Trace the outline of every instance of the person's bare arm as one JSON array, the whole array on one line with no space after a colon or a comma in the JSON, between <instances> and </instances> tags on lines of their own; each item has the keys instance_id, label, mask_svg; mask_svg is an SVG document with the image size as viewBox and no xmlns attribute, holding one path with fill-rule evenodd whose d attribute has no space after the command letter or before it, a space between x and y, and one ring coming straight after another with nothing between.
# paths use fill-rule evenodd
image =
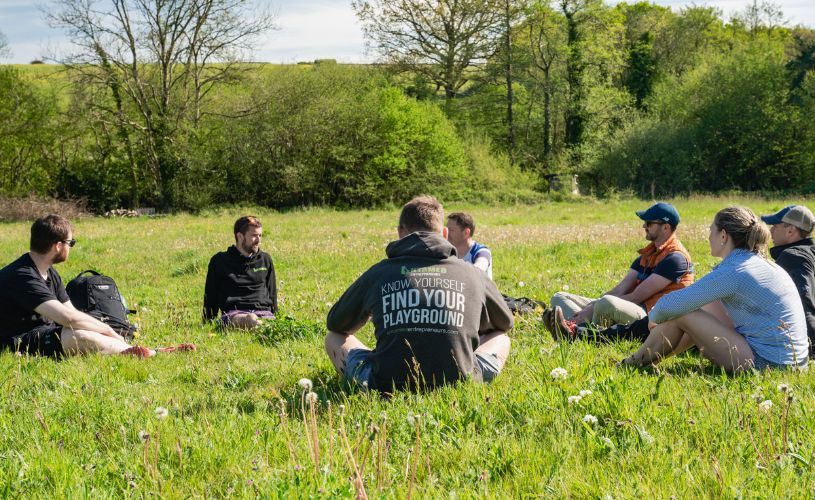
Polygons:
<instances>
[{"instance_id":1,"label":"person's bare arm","mask_svg":"<svg viewBox=\"0 0 815 500\"><path fill-rule=\"evenodd\" d=\"M488 259L484 257L478 257L473 263L474 266L479 269L485 272L487 272L487 271L489 267L489 259Z\"/></svg>"},{"instance_id":2,"label":"person's bare arm","mask_svg":"<svg viewBox=\"0 0 815 500\"><path fill-rule=\"evenodd\" d=\"M636 270L630 269L624 278L612 289L604 294L620 297L628 293L635 288L638 274ZM574 314L573 320L578 323L584 323L590 321L593 316L594 302L591 302L581 310Z\"/></svg>"},{"instance_id":3,"label":"person's bare arm","mask_svg":"<svg viewBox=\"0 0 815 500\"><path fill-rule=\"evenodd\" d=\"M619 296L620 298L636 304L642 304L648 299L668 286L671 282L670 280L662 276L656 274L652 274L638 285L629 293Z\"/></svg>"},{"instance_id":4,"label":"person's bare arm","mask_svg":"<svg viewBox=\"0 0 815 500\"><path fill-rule=\"evenodd\" d=\"M638 275L637 271L633 269L629 269L629 270L625 277L612 289L603 295L610 295L623 298L623 296L632 292L635 288Z\"/></svg>"},{"instance_id":5,"label":"person's bare arm","mask_svg":"<svg viewBox=\"0 0 815 500\"><path fill-rule=\"evenodd\" d=\"M35 308L35 312L65 327L75 330L84 330L94 332L120 340L124 340L121 336L114 331L110 326L83 312L79 311L69 302L61 303L57 300L48 300Z\"/></svg>"}]
</instances>

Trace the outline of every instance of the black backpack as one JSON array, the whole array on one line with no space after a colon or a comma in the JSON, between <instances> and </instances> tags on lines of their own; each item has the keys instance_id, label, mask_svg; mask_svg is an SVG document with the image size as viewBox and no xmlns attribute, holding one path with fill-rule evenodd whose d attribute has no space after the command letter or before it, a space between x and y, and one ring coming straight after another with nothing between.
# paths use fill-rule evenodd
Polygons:
<instances>
[{"instance_id":1,"label":"black backpack","mask_svg":"<svg viewBox=\"0 0 815 500\"><path fill-rule=\"evenodd\" d=\"M524 315L541 312L546 309L546 305L544 302L524 297L516 298L503 295L503 297L508 307L513 314Z\"/></svg>"},{"instance_id":2,"label":"black backpack","mask_svg":"<svg viewBox=\"0 0 815 500\"><path fill-rule=\"evenodd\" d=\"M66 290L73 305L78 309L107 324L120 335L129 341L133 339L138 328L129 322L128 313L136 312L129 309L114 280L93 270L85 270L78 275L67 284Z\"/></svg>"}]
</instances>

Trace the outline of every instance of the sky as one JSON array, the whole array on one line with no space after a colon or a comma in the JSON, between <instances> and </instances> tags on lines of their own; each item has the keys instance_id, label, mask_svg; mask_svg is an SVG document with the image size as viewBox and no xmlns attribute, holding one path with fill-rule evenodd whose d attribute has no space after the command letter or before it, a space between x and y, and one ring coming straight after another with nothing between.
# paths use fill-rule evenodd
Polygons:
<instances>
[{"instance_id":1,"label":"sky","mask_svg":"<svg viewBox=\"0 0 815 500\"><path fill-rule=\"evenodd\" d=\"M364 37L349 0L271 0L278 29L265 36L252 58L253 60L276 63L293 63L323 58L332 58L340 62L355 63L372 61L374 56L366 51ZM49 27L45 21L42 9L48 9L48 0L0 0L0 32L5 35L10 53L0 57L2 63L27 63L35 59L42 59L46 54L63 51L69 46L70 40L62 33ZM815 28L815 0L774 0L775 4L780 6L789 25L801 24ZM695 1L675 0L655 0L656 4L670 7L675 11L692 4L717 7L723 12L725 19L738 12L743 11L750 0L699 0ZM618 3L612 0L608 3Z\"/></svg>"}]
</instances>

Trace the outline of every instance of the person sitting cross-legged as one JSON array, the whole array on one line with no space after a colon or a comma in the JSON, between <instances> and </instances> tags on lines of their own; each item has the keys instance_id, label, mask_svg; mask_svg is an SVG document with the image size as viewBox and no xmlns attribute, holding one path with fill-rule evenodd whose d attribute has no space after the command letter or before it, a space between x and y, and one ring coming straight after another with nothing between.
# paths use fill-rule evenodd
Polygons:
<instances>
[{"instance_id":1,"label":"person sitting cross-legged","mask_svg":"<svg viewBox=\"0 0 815 500\"><path fill-rule=\"evenodd\" d=\"M447 230L444 226L442 206L434 197L415 197L402 208L397 231L400 239L390 243L386 250L388 258L373 266L351 285L333 306L327 317L328 334L325 340L325 349L338 373L358 385L385 392L395 389L423 390L469 378L478 381L492 381L501 370L509 354L510 340L507 333L513 326L513 317L493 282L481 271L457 257L455 249L445 238ZM354 335L369 320L373 321L376 346L372 351Z\"/></svg>"},{"instance_id":2,"label":"person sitting cross-legged","mask_svg":"<svg viewBox=\"0 0 815 500\"><path fill-rule=\"evenodd\" d=\"M215 254L209 262L205 285L203 309L203 317L205 321L214 320L221 311L221 324L225 327L254 328L264 320L274 319L278 310L276 280L274 265L270 255L260 250L263 229L260 220L253 216L243 216L236 221L233 229L235 243L225 251Z\"/></svg>"},{"instance_id":3,"label":"person sitting cross-legged","mask_svg":"<svg viewBox=\"0 0 815 500\"><path fill-rule=\"evenodd\" d=\"M184 344L174 347L154 349L129 344L107 324L75 308L69 299L60 276L53 266L67 260L76 241L73 237L73 229L69 221L61 216L52 214L36 220L31 227L30 251L0 270L0 347L21 353L54 357L91 353L132 355L139 357L150 357L159 352L196 350L194 344Z\"/></svg>"},{"instance_id":4,"label":"person sitting cross-legged","mask_svg":"<svg viewBox=\"0 0 815 500\"><path fill-rule=\"evenodd\" d=\"M783 269L766 258L766 250L770 235L767 226L749 209L742 207L729 207L718 211L710 228L709 243L711 255L722 258L722 262L695 284L662 297L649 313L651 332L638 350L621 363L636 366L655 364L668 357L695 345L703 356L730 373L754 368L760 370L773 367L805 367L808 362L808 343L804 311L793 281Z\"/></svg>"},{"instance_id":5,"label":"person sitting cross-legged","mask_svg":"<svg viewBox=\"0 0 815 500\"><path fill-rule=\"evenodd\" d=\"M642 221L645 237L651 243L639 251L625 277L613 288L597 300L566 292L558 292L551 299L551 307L544 312L543 323L557 341L593 337L599 328L615 325L628 325L644 318L660 297L677 290L683 289L693 283L693 266L690 255L677 237L676 230L680 220L679 212L671 204L659 202L645 210L635 212ZM612 328L604 331L606 337L612 337L618 330Z\"/></svg>"}]
</instances>

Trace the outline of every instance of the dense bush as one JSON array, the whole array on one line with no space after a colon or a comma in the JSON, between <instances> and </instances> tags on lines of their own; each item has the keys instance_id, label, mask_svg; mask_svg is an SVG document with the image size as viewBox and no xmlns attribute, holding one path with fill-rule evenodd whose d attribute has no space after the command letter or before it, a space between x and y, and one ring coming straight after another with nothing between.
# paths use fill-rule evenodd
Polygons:
<instances>
[{"instance_id":1,"label":"dense bush","mask_svg":"<svg viewBox=\"0 0 815 500\"><path fill-rule=\"evenodd\" d=\"M334 65L321 65L312 67L295 67L274 71L248 99L259 104L255 113L231 125L231 133L219 135L224 140L208 146L209 157L217 159L213 168L222 172L222 183L216 201L223 202L251 201L272 206L327 204L343 206L367 206L402 201L413 194L431 191L445 197L453 196L467 184L467 164L464 149L452 126L436 106L409 98L371 71Z\"/></svg>"},{"instance_id":2,"label":"dense bush","mask_svg":"<svg viewBox=\"0 0 815 500\"><path fill-rule=\"evenodd\" d=\"M51 121L56 111L55 99L52 94L25 81L14 67L0 65L0 195L21 196L32 194L40 195L53 194L53 169L49 167L49 148L54 139L54 131L51 126Z\"/></svg>"},{"instance_id":3,"label":"dense bush","mask_svg":"<svg viewBox=\"0 0 815 500\"><path fill-rule=\"evenodd\" d=\"M784 67L783 45L766 40L757 40L728 55L710 59L682 78L669 79L658 85L649 104L651 113L621 129L598 148L603 150L594 161L595 184L600 190L629 187L640 193L668 194L695 191L717 191L737 188L749 190L801 189L805 179L811 179L815 171L812 155L811 122L811 104L802 106L790 101L790 85Z\"/></svg>"}]
</instances>

